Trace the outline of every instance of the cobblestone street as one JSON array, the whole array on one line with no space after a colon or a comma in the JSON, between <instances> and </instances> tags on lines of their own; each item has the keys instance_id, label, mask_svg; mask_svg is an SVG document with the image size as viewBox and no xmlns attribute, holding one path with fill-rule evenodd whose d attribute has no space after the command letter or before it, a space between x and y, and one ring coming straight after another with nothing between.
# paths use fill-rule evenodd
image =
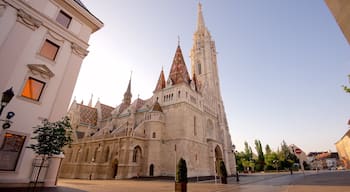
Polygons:
<instances>
[{"instance_id":1,"label":"cobblestone street","mask_svg":"<svg viewBox=\"0 0 350 192\"><path fill-rule=\"evenodd\" d=\"M188 192L227 192L231 191L248 192L314 192L312 191L323 192L329 191L338 192L350 191L350 171L345 171L319 172L311 171L304 174L300 172L291 175L286 173L270 174L245 174L240 176L240 182L236 183L236 178L229 178L227 185L219 184L215 184L215 180L188 183ZM155 180L151 181L139 180L91 180L63 179L59 179L57 188L39 188L35 191L48 192L81 192L85 191L94 192L140 192L165 192L174 191L174 182L167 180ZM10 187L1 186L0 191L4 192L31 191L31 190L27 188Z\"/></svg>"}]
</instances>

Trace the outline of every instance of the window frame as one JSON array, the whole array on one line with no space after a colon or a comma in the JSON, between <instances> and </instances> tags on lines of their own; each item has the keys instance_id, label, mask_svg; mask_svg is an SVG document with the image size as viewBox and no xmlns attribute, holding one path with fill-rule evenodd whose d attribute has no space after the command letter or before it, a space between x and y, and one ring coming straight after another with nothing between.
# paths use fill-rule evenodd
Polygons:
<instances>
[{"instance_id":1,"label":"window frame","mask_svg":"<svg viewBox=\"0 0 350 192\"><path fill-rule=\"evenodd\" d=\"M58 54L61 48L61 47L62 46L48 38L45 38L45 39L42 44L39 50L39 53L38 54L42 57L51 61L56 61ZM51 48L56 47L54 48L58 48L57 49L53 57L48 56L48 55L43 52L44 47L46 44L47 43L48 45L52 45L53 46L49 48Z\"/></svg>"},{"instance_id":2,"label":"window frame","mask_svg":"<svg viewBox=\"0 0 350 192\"><path fill-rule=\"evenodd\" d=\"M59 10L58 12L55 21L56 19L56 22L65 28L68 29L71 23L73 18L72 17L72 16L68 14L64 11L63 10ZM58 18L60 17L66 19L70 20L69 21L67 24L65 19L64 23L63 20L59 20Z\"/></svg>"},{"instance_id":3,"label":"window frame","mask_svg":"<svg viewBox=\"0 0 350 192\"><path fill-rule=\"evenodd\" d=\"M25 146L27 146L30 135L27 133L18 132L9 130L8 130L6 131L5 131L1 134L0 135L2 141L0 143L0 150L2 150L6 140L5 138L6 134L10 134L24 137L21 148L19 150L17 155L15 164L13 169L10 170L0 169L0 172L18 172L20 166L19 166L22 161L24 152L25 152ZM0 159L4 157L2 154L0 157Z\"/></svg>"},{"instance_id":4,"label":"window frame","mask_svg":"<svg viewBox=\"0 0 350 192\"><path fill-rule=\"evenodd\" d=\"M32 76L28 76L25 80L24 84L22 88L21 94L20 96L24 98L28 99L32 101L39 102L41 99L45 89L47 85L47 82L37 79L39 78L35 78ZM37 99L25 96L23 93L27 86L27 82L30 80L33 80L42 84L42 86L39 94L37 98Z\"/></svg>"}]
</instances>

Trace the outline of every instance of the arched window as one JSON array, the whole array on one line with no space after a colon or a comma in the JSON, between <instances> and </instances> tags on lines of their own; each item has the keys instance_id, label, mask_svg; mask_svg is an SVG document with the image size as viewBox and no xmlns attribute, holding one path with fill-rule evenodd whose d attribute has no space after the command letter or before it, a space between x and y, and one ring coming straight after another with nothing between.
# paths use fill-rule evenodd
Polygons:
<instances>
[{"instance_id":1,"label":"arched window","mask_svg":"<svg viewBox=\"0 0 350 192\"><path fill-rule=\"evenodd\" d=\"M152 134L152 138L156 138L156 132L153 132Z\"/></svg>"},{"instance_id":2,"label":"arched window","mask_svg":"<svg viewBox=\"0 0 350 192\"><path fill-rule=\"evenodd\" d=\"M89 148L87 148L85 152L85 156L84 160L85 162L89 162L89 158L88 160L89 156Z\"/></svg>"},{"instance_id":3,"label":"arched window","mask_svg":"<svg viewBox=\"0 0 350 192\"><path fill-rule=\"evenodd\" d=\"M107 162L108 161L109 153L110 150L108 145L107 147L104 154L104 162Z\"/></svg>"},{"instance_id":4,"label":"arched window","mask_svg":"<svg viewBox=\"0 0 350 192\"><path fill-rule=\"evenodd\" d=\"M207 133L207 137L212 138L213 138L214 125L212 121L213 120L208 119L207 122L207 127L206 131Z\"/></svg>"},{"instance_id":5,"label":"arched window","mask_svg":"<svg viewBox=\"0 0 350 192\"><path fill-rule=\"evenodd\" d=\"M149 170L149 176L154 176L154 166L155 165L151 164Z\"/></svg>"},{"instance_id":6,"label":"arched window","mask_svg":"<svg viewBox=\"0 0 350 192\"><path fill-rule=\"evenodd\" d=\"M80 154L81 154L81 148L78 148L77 153L75 157L75 162L78 162Z\"/></svg>"},{"instance_id":7,"label":"arched window","mask_svg":"<svg viewBox=\"0 0 350 192\"><path fill-rule=\"evenodd\" d=\"M98 147L96 147L94 151L93 158L92 156L92 161L96 161L98 149Z\"/></svg>"},{"instance_id":8,"label":"arched window","mask_svg":"<svg viewBox=\"0 0 350 192\"><path fill-rule=\"evenodd\" d=\"M133 162L137 163L140 162L141 156L141 148L138 146L136 146L133 151L133 159L132 157Z\"/></svg>"},{"instance_id":9,"label":"arched window","mask_svg":"<svg viewBox=\"0 0 350 192\"><path fill-rule=\"evenodd\" d=\"M197 125L195 124L197 124L196 120L196 116L194 116L193 121L194 137L195 136L197 135L197 131L196 127Z\"/></svg>"}]
</instances>

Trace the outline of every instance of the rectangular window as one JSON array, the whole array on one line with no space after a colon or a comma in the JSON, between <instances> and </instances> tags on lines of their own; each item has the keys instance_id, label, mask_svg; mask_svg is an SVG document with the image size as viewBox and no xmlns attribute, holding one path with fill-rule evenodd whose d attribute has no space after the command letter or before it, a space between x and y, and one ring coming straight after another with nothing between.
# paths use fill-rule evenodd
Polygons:
<instances>
[{"instance_id":1,"label":"rectangular window","mask_svg":"<svg viewBox=\"0 0 350 192\"><path fill-rule=\"evenodd\" d=\"M5 133L5 135L3 143L0 149L0 171L15 171L18 160L26 138L26 136L13 134L11 133Z\"/></svg>"},{"instance_id":2,"label":"rectangular window","mask_svg":"<svg viewBox=\"0 0 350 192\"><path fill-rule=\"evenodd\" d=\"M61 10L57 16L56 21L66 28L68 28L70 23L72 19L73 18L64 12L62 11Z\"/></svg>"},{"instance_id":3,"label":"rectangular window","mask_svg":"<svg viewBox=\"0 0 350 192\"><path fill-rule=\"evenodd\" d=\"M201 65L202 64L198 63L198 74L200 75L202 73L201 70Z\"/></svg>"},{"instance_id":4,"label":"rectangular window","mask_svg":"<svg viewBox=\"0 0 350 192\"><path fill-rule=\"evenodd\" d=\"M40 51L40 55L45 57L51 60L55 60L57 53L60 47L56 44L49 40L45 40L45 41Z\"/></svg>"},{"instance_id":5,"label":"rectangular window","mask_svg":"<svg viewBox=\"0 0 350 192\"><path fill-rule=\"evenodd\" d=\"M31 77L29 77L26 82L24 88L22 92L22 96L33 100L39 101L42 93L45 86L45 82L35 79Z\"/></svg>"}]
</instances>

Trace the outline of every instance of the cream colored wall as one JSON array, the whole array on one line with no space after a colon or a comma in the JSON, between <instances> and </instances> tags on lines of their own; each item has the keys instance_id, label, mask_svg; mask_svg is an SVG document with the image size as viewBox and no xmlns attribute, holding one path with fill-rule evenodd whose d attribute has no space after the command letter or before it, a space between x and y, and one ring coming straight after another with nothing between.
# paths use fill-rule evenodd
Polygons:
<instances>
[{"instance_id":1,"label":"cream colored wall","mask_svg":"<svg viewBox=\"0 0 350 192\"><path fill-rule=\"evenodd\" d=\"M75 34L64 29L56 23L54 19L58 11L59 4L44 0L35 0L22 1L10 0L4 1L0 0L0 4L5 4L5 9L0 10L0 59L1 63L0 78L0 88L1 92L13 86L15 96L5 109L3 115L10 111L15 112L14 122L9 130L22 134L27 135L27 142L22 150L21 157L18 163L16 172L0 172L0 183L3 182L29 182L34 154L30 149L24 147L33 142L29 139L34 127L40 123L43 118L48 118L55 121L65 115L82 61L85 56L78 56L72 53L72 42L80 46L83 51L88 46L87 42L91 29L86 28L77 30L79 27L71 28L77 32ZM46 85L40 101L33 101L20 96L23 88L25 81L29 76L45 81ZM51 61L43 57L38 54L46 37L60 45L60 49L56 61ZM29 71L27 64L44 64L56 75L50 79L36 74L36 75ZM40 25L36 27L19 22L22 20L17 15L17 9L22 10L31 17L24 18L32 22L36 22ZM84 41L76 35L81 33L85 33ZM3 139L4 130L1 130L2 135L1 140ZM79 21L80 25L85 23Z\"/></svg>"}]
</instances>

